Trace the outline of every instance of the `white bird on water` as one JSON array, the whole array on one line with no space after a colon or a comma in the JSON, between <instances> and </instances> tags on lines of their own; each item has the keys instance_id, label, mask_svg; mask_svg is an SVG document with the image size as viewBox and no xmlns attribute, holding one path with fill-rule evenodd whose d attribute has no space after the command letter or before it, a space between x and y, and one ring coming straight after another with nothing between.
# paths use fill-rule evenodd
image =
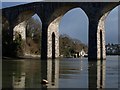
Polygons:
<instances>
[{"instance_id":1,"label":"white bird on water","mask_svg":"<svg viewBox=\"0 0 120 90\"><path fill-rule=\"evenodd\" d=\"M41 83L42 84L48 84L48 81L44 79L43 79Z\"/></svg>"}]
</instances>

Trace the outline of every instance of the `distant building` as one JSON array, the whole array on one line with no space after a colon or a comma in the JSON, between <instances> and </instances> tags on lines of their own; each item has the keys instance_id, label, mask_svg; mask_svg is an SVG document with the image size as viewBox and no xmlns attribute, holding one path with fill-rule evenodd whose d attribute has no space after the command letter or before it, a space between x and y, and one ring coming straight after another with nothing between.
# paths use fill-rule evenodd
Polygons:
<instances>
[{"instance_id":1,"label":"distant building","mask_svg":"<svg viewBox=\"0 0 120 90\"><path fill-rule=\"evenodd\" d=\"M86 54L84 50L82 49L80 53L80 56L84 56Z\"/></svg>"},{"instance_id":2,"label":"distant building","mask_svg":"<svg viewBox=\"0 0 120 90\"><path fill-rule=\"evenodd\" d=\"M75 51L74 56L76 58L83 56L83 58L86 54L83 48L81 51Z\"/></svg>"},{"instance_id":3,"label":"distant building","mask_svg":"<svg viewBox=\"0 0 120 90\"><path fill-rule=\"evenodd\" d=\"M116 55L120 55L120 44L109 44L107 45L106 46L106 54L108 55L112 55L112 54Z\"/></svg>"}]
</instances>

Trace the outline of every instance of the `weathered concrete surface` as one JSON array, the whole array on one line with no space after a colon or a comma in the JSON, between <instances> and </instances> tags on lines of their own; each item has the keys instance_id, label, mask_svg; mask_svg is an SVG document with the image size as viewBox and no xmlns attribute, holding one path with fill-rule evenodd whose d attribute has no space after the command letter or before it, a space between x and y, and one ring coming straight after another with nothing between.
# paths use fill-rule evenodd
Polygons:
<instances>
[{"instance_id":1,"label":"weathered concrete surface","mask_svg":"<svg viewBox=\"0 0 120 90\"><path fill-rule=\"evenodd\" d=\"M101 17L98 24L97 37L97 59L101 59L101 56L102 56L102 59L106 59L106 55L105 42L105 22L106 18L109 13L110 12L107 13ZM102 32L102 38L100 38L100 32ZM102 42L100 42L101 40L99 39L102 39ZM101 46L102 43L102 47ZM101 49L102 48L102 52ZM101 54L102 54L102 55L101 55Z\"/></svg>"},{"instance_id":2,"label":"weathered concrete surface","mask_svg":"<svg viewBox=\"0 0 120 90\"><path fill-rule=\"evenodd\" d=\"M102 16L109 12L110 11L118 5L120 4L119 2L34 2L36 3L31 3L23 5L19 5L14 7L8 8L6 8L2 10L2 14L8 21L10 25L10 29L12 33L11 34L10 38L12 38L11 41L13 38L13 29L16 25L15 22L18 23L16 24L23 22L26 17L22 19L24 20L18 21L16 22L16 21L18 18L22 18L25 14L30 16L34 14L36 14L41 18L42 24L42 46L41 53L42 51L41 57L42 59L46 59L49 57L51 57L51 42L50 37L51 39L51 33L54 32L55 32L57 38L59 34L57 34L57 27L58 23L55 23L56 18L57 18L63 15L68 11L74 8L80 8L85 12L89 19L89 51L88 55L89 54L88 58L91 60L99 59L100 55L100 50L99 43L100 45L99 38L99 31L100 27L102 27L103 39L102 38L103 44L103 56L105 59L105 50L104 30L104 23L100 20ZM59 56L59 51L57 51L57 47L59 46L56 46L56 57ZM54 26L55 24L57 26ZM28 13L23 13L26 12ZM57 40L56 43L58 42ZM58 45L57 43L56 45ZM53 24L54 22L54 25Z\"/></svg>"},{"instance_id":3,"label":"weathered concrete surface","mask_svg":"<svg viewBox=\"0 0 120 90\"><path fill-rule=\"evenodd\" d=\"M17 35L19 35L17 34L21 35L21 39L24 40L26 40L26 22L25 21L15 26L13 30L13 40L15 40Z\"/></svg>"},{"instance_id":4,"label":"weathered concrete surface","mask_svg":"<svg viewBox=\"0 0 120 90\"><path fill-rule=\"evenodd\" d=\"M51 23L48 27L48 40L47 49L48 47L47 51L48 49L47 57L50 58L52 57L52 33L56 34L55 35L55 57L58 58L59 56L59 25L61 17L59 17L52 22Z\"/></svg>"}]
</instances>

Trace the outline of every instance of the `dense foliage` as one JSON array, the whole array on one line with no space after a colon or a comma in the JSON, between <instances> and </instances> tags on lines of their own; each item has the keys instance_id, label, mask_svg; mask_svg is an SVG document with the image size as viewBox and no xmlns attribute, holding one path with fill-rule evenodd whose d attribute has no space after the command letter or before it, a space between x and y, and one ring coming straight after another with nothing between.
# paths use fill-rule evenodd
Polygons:
<instances>
[{"instance_id":1,"label":"dense foliage","mask_svg":"<svg viewBox=\"0 0 120 90\"><path fill-rule=\"evenodd\" d=\"M72 55L77 52L79 52L83 49L87 54L87 46L81 42L81 41L77 39L73 39L67 35L65 34L61 35L60 36L60 55L63 55L64 57L68 57Z\"/></svg>"}]
</instances>

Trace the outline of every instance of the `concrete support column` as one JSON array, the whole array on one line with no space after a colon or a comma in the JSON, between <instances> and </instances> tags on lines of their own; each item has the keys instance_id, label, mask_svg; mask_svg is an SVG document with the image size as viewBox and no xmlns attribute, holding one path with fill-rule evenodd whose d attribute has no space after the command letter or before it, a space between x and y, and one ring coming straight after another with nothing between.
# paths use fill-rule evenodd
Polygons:
<instances>
[{"instance_id":1,"label":"concrete support column","mask_svg":"<svg viewBox=\"0 0 120 90\"><path fill-rule=\"evenodd\" d=\"M13 39L14 41L19 33L21 35L21 39L24 40L26 40L26 21L24 21L14 27L13 32Z\"/></svg>"},{"instance_id":2,"label":"concrete support column","mask_svg":"<svg viewBox=\"0 0 120 90\"><path fill-rule=\"evenodd\" d=\"M12 22L9 22L9 32L8 30L9 36L9 42L12 43L13 43L13 27L14 29Z\"/></svg>"},{"instance_id":3,"label":"concrete support column","mask_svg":"<svg viewBox=\"0 0 120 90\"><path fill-rule=\"evenodd\" d=\"M107 13L101 17L98 24L97 35L97 59L106 59L106 54L105 41L105 20L109 12Z\"/></svg>"},{"instance_id":4,"label":"concrete support column","mask_svg":"<svg viewBox=\"0 0 120 90\"><path fill-rule=\"evenodd\" d=\"M58 28L59 30L59 24L61 17L56 18L54 21L51 22L48 28L48 41L47 48L48 46L47 51L48 52L47 55L48 58L52 58L52 56L56 56L54 57L57 58L59 57L59 33ZM54 54L56 55L51 55L53 54L52 51L52 36L53 32L55 35L55 53Z\"/></svg>"},{"instance_id":5,"label":"concrete support column","mask_svg":"<svg viewBox=\"0 0 120 90\"><path fill-rule=\"evenodd\" d=\"M90 18L89 21L89 42L88 55L88 60L97 60L97 27L98 23L96 19L92 18Z\"/></svg>"},{"instance_id":6,"label":"concrete support column","mask_svg":"<svg viewBox=\"0 0 120 90\"><path fill-rule=\"evenodd\" d=\"M48 25L44 22L46 21L43 21L42 26L42 33L41 46L41 59L43 60L47 60L47 37L48 39L47 31Z\"/></svg>"},{"instance_id":7,"label":"concrete support column","mask_svg":"<svg viewBox=\"0 0 120 90\"><path fill-rule=\"evenodd\" d=\"M92 17L91 19L90 17L89 24L89 54L88 52L89 56L89 58L88 56L89 60L90 60L105 59L106 59L106 55L105 42L105 26L104 28L105 23L104 23L106 18L108 14L107 12L106 14L101 17L99 21L98 19Z\"/></svg>"},{"instance_id":8,"label":"concrete support column","mask_svg":"<svg viewBox=\"0 0 120 90\"><path fill-rule=\"evenodd\" d=\"M7 34L8 32L7 40L6 38L7 42L7 47L5 49L4 47L5 53L6 56L6 53L8 57L9 56L13 56L13 25L12 21L9 21L9 28ZM6 51L7 49L8 51ZM8 53L9 52L9 54L7 54Z\"/></svg>"}]
</instances>

